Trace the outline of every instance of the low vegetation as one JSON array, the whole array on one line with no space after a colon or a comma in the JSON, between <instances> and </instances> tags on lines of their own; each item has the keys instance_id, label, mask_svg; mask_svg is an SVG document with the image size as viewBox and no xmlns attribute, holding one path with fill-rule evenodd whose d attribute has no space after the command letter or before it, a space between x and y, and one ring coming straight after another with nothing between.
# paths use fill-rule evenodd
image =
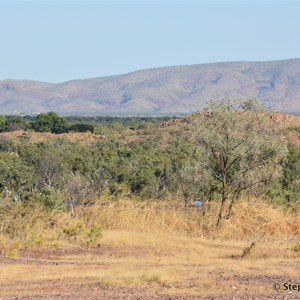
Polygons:
<instances>
[{"instance_id":1,"label":"low vegetation","mask_svg":"<svg viewBox=\"0 0 300 300\"><path fill-rule=\"evenodd\" d=\"M256 98L243 103L236 99L225 99L220 102L210 102L203 114L196 114L180 120L168 119L164 123L142 120L119 123L102 124L95 128L93 135L100 137L87 143L75 141L59 133L67 130L84 131L82 123L71 124L54 113L40 115L29 125L37 131L57 133L57 138L51 140L44 132L44 140L30 140L31 132L27 131L18 138L13 138L9 135L1 135L0 142L0 210L1 250L2 255L16 255L27 249L92 248L99 244L103 229L177 233L183 235L212 238L216 237L237 239L256 240L267 236L274 237L281 234L291 241L291 253L297 253L297 244L294 239L299 236L300 162L300 149L298 144L287 143L287 133L264 112ZM1 130L13 129L13 124L30 124L25 119L1 117L0 122ZM192 206L196 199L200 201L200 207Z\"/></svg>"},{"instance_id":2,"label":"low vegetation","mask_svg":"<svg viewBox=\"0 0 300 300\"><path fill-rule=\"evenodd\" d=\"M283 116L274 116L264 112L256 98L243 103L236 99L226 99L209 103L204 112L178 119L170 118L73 118L67 120L54 113L42 114L35 118L6 116L0 118L0 275L0 297L60 299L65 298L113 299L125 297L157 299L194 299L199 297L232 298L277 298L288 293L281 288L283 283L298 283L300 256L300 153L297 117ZM272 285L276 282L281 285L280 291L272 291ZM288 291L295 296L298 291Z\"/></svg>"},{"instance_id":3,"label":"low vegetation","mask_svg":"<svg viewBox=\"0 0 300 300\"><path fill-rule=\"evenodd\" d=\"M219 211L219 207L216 202L211 202L202 207L185 207L181 201L172 199L163 201L155 200L144 202L136 200L102 201L90 207L78 207L75 217L63 211L46 211L44 207L35 202L17 203L2 203L0 216L1 236L0 243L1 255L15 256L27 250L41 251L46 253L62 249L66 251L76 249L95 249L103 242L101 240L103 229L108 230L140 232L155 234L177 234L181 236L227 239L250 241L254 241L261 247L268 241L286 241L289 256L299 256L300 221L299 212L295 213L288 210L283 210L281 205L271 205L260 199L251 198L249 199L241 199L237 203L232 217L224 221L221 229L215 228L215 222ZM262 255L267 257L283 255L284 253L274 249L263 253L256 252L256 255Z\"/></svg>"},{"instance_id":4,"label":"low vegetation","mask_svg":"<svg viewBox=\"0 0 300 300\"><path fill-rule=\"evenodd\" d=\"M92 116L88 117L80 116L74 116L60 117L54 112L47 113L42 113L38 115L26 115L22 116L7 115L9 116L0 115L0 132L10 132L18 130L34 131L39 132L48 132L56 134L71 132L94 132L100 134L104 132L108 133L112 133L112 131L118 131L123 130L126 128L132 130L137 130L150 129L154 123L163 122L174 119L176 117L124 117L102 116Z\"/></svg>"},{"instance_id":5,"label":"low vegetation","mask_svg":"<svg viewBox=\"0 0 300 300\"><path fill-rule=\"evenodd\" d=\"M59 249L70 250L74 248L88 248L93 247L99 244L102 233L103 226L94 220L87 222L81 218L72 218L69 213L53 211L51 212L45 210L40 204L34 202L20 203L21 202L9 203L1 203L0 224L1 235L0 238L0 255L9 256L19 256L22 251L32 250L47 251L55 250Z\"/></svg>"}]
</instances>

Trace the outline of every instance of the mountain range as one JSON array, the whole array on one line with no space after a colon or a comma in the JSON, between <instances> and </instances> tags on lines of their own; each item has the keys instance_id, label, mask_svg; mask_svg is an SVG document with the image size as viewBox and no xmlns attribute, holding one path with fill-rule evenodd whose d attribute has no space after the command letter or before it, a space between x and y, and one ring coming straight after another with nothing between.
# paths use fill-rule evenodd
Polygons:
<instances>
[{"instance_id":1,"label":"mountain range","mask_svg":"<svg viewBox=\"0 0 300 300\"><path fill-rule=\"evenodd\" d=\"M225 97L237 97L244 99L255 97L263 101L268 109L275 111L296 114L300 114L300 59L257 62L226 62L194 65L165 67L142 70L122 75L70 81L56 84L43 82L24 80L6 80L0 81L0 114L33 114L50 111L55 111L60 114L68 115L157 115L184 114L202 110L207 100Z\"/></svg>"}]
</instances>

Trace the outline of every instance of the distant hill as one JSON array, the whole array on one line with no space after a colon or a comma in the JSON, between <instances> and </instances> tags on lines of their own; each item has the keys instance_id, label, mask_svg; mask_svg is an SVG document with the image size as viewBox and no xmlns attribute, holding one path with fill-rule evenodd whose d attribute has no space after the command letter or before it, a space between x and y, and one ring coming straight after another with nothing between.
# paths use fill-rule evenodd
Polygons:
<instances>
[{"instance_id":1,"label":"distant hill","mask_svg":"<svg viewBox=\"0 0 300 300\"><path fill-rule=\"evenodd\" d=\"M225 96L235 96L244 99L251 97L256 97L262 100L267 107L275 111L298 114L300 113L300 59L260 62L229 62L182 66L164 67L138 71L122 75L81 80L75 80L57 84L23 80L8 80L0 81L0 114L26 113L26 114L55 111L61 114L89 114L93 115L106 114L160 114L164 115L186 113L202 110L207 100Z\"/></svg>"}]
</instances>

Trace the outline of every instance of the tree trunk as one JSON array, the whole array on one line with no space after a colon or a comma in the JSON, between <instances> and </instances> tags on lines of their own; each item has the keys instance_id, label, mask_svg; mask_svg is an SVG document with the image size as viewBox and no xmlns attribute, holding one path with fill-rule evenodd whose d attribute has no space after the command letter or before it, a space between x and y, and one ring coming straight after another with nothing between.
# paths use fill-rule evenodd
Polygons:
<instances>
[{"instance_id":1,"label":"tree trunk","mask_svg":"<svg viewBox=\"0 0 300 300\"><path fill-rule=\"evenodd\" d=\"M233 204L235 202L236 198L236 196L233 196L231 200L230 204L228 208L228 212L226 218L229 219L231 217Z\"/></svg>"},{"instance_id":2,"label":"tree trunk","mask_svg":"<svg viewBox=\"0 0 300 300\"><path fill-rule=\"evenodd\" d=\"M218 215L216 224L216 228L219 229L221 227L221 223L223 216L223 212L225 203L228 197L227 189L227 185L226 174L227 173L223 172L222 177L222 193L221 206Z\"/></svg>"},{"instance_id":3,"label":"tree trunk","mask_svg":"<svg viewBox=\"0 0 300 300\"><path fill-rule=\"evenodd\" d=\"M222 221L221 223L223 216L223 211L225 203L227 199L228 198L223 195L222 197L220 210L219 211L216 224L216 228L218 229L221 227Z\"/></svg>"},{"instance_id":4,"label":"tree trunk","mask_svg":"<svg viewBox=\"0 0 300 300\"><path fill-rule=\"evenodd\" d=\"M239 188L234 194L232 198L229 206L228 211L226 218L229 219L231 216L232 212L232 208L234 203L238 197L241 191Z\"/></svg>"}]
</instances>

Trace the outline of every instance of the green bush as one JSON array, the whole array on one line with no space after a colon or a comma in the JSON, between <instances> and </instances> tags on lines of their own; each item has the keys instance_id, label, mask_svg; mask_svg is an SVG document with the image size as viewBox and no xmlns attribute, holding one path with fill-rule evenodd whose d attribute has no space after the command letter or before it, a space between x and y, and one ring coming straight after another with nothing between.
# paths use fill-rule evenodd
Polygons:
<instances>
[{"instance_id":1,"label":"green bush","mask_svg":"<svg viewBox=\"0 0 300 300\"><path fill-rule=\"evenodd\" d=\"M296 252L300 252L300 243L298 243L291 249Z\"/></svg>"}]
</instances>

